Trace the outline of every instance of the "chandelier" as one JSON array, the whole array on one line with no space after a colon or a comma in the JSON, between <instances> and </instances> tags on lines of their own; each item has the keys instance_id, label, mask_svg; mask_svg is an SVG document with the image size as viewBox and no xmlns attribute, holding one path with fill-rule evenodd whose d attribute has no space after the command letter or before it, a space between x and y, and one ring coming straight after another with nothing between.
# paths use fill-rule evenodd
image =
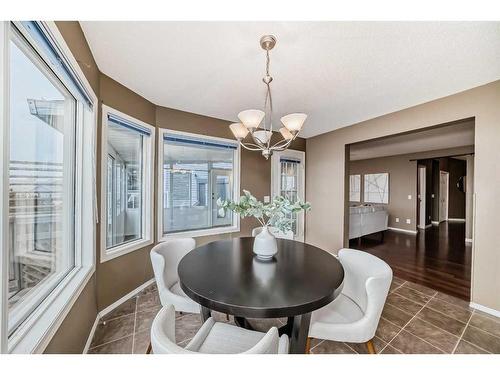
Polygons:
<instances>
[{"instance_id":1,"label":"chandelier","mask_svg":"<svg viewBox=\"0 0 500 375\"><path fill-rule=\"evenodd\" d=\"M273 112L273 104L270 85L274 78L269 74L270 58L269 52L273 49L276 43L276 38L271 35L265 35L260 40L260 45L266 52L266 73L262 80L266 86L266 90L264 106L264 111L256 109L249 109L241 112L237 115L241 123L234 123L229 126L233 134L241 146L246 149L252 151L260 151L267 160L274 151L282 151L288 148L292 141L296 138L306 119L307 115L303 113L294 113L281 117L281 123L284 125L278 129L283 139L282 139L271 145L273 130L272 118ZM249 133L254 143L243 142Z\"/></svg>"}]
</instances>

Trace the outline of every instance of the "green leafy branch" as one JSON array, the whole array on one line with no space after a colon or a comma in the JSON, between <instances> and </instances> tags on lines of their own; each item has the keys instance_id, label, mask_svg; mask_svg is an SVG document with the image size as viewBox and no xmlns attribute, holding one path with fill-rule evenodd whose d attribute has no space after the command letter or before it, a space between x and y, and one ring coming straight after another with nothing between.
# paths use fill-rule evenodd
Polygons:
<instances>
[{"instance_id":1,"label":"green leafy branch","mask_svg":"<svg viewBox=\"0 0 500 375\"><path fill-rule=\"evenodd\" d=\"M259 201L247 190L243 190L244 194L238 202L230 200L223 200L220 198L216 201L222 214L229 210L239 214L242 218L251 216L256 218L262 226L272 226L285 233L291 230L294 219L291 218L291 214L303 211L308 212L311 208L310 203L298 201L292 202L284 196L275 196L270 203L265 204Z\"/></svg>"}]
</instances>

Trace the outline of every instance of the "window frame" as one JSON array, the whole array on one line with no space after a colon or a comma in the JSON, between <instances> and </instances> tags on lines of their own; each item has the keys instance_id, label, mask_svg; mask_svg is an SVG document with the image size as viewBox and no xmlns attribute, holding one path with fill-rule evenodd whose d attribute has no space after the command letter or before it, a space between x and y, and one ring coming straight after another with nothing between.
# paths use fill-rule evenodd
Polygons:
<instances>
[{"instance_id":1,"label":"window frame","mask_svg":"<svg viewBox=\"0 0 500 375\"><path fill-rule=\"evenodd\" d=\"M76 181L75 168L77 164L76 155L77 151L76 142L76 134L78 125L76 115L77 113L78 101L64 85L59 80L33 48L24 41L21 33L15 30L11 31L9 41L13 43L53 86L65 96L67 95L75 101L71 105L71 115L76 116L71 119L65 115L65 129L67 125L66 122L71 121L71 127L74 123L74 130L69 134L64 134L63 169L63 182L62 186L64 190L69 189L70 193L64 195L64 200L63 207L65 207L64 214L60 216L63 221L62 226L64 247L71 246L75 241L75 228L73 227L75 214L74 206L76 198ZM61 273L54 273L45 278L39 287L35 287L26 294L28 295L34 295L37 301L43 301L67 275L76 266L73 260L73 266L69 269ZM14 314L16 322L14 328L11 328L9 323L9 331L15 331L20 324L36 309L36 305L27 306L22 304L15 307L9 314ZM62 255L63 263L67 262L69 256L73 258L74 254L64 253ZM9 122L9 131L11 127Z\"/></svg>"},{"instance_id":2,"label":"window frame","mask_svg":"<svg viewBox=\"0 0 500 375\"><path fill-rule=\"evenodd\" d=\"M153 126L106 105L102 104L101 154L101 213L100 263L102 263L132 252L153 244L154 196L154 172L155 132L156 128ZM148 129L151 133L148 138L143 138L142 161L143 176L142 183L142 199L143 201L141 218L142 222L141 228L142 236L136 240L128 241L108 249L106 244L107 242L107 219L108 213L107 209L108 171L108 144L107 140L108 118L108 114L112 114L118 117L138 125L139 126ZM124 199L125 210L127 206L126 195ZM127 184L126 175L125 176L125 185Z\"/></svg>"},{"instance_id":3,"label":"window frame","mask_svg":"<svg viewBox=\"0 0 500 375\"><path fill-rule=\"evenodd\" d=\"M271 199L276 196L281 194L281 157L285 158L296 159L300 162L298 180L297 182L298 186L298 199L304 202L305 200L305 186L306 164L306 153L302 151L290 149L283 150L285 151L274 152L271 156ZM294 236L294 240L305 242L305 211L301 211L297 213L297 224L296 222L297 232Z\"/></svg>"},{"instance_id":4,"label":"window frame","mask_svg":"<svg viewBox=\"0 0 500 375\"><path fill-rule=\"evenodd\" d=\"M39 353L43 352L95 271L95 220L96 216L95 185L95 159L96 155L95 140L97 120L97 97L54 22L38 22L56 47L59 53L63 56L68 67L73 71L92 102L91 111L77 97L75 109L76 116L74 160L74 266L51 291L43 301L37 305L28 317L8 337L8 299L6 278L0 278L1 293L0 306L0 352L5 353ZM10 66L9 45L12 33L19 33L49 67L56 77L61 77L52 68L44 51L29 34L21 22L0 21L0 98L0 115L5 124L9 124ZM3 176L0 209L0 239L3 249L8 249L9 227L8 215L9 205L8 196L10 155L9 150L9 141L0 142L1 156L0 168ZM5 276L8 265L8 251L1 251L1 274ZM2 140L9 140L9 126L2 126Z\"/></svg>"},{"instance_id":5,"label":"window frame","mask_svg":"<svg viewBox=\"0 0 500 375\"><path fill-rule=\"evenodd\" d=\"M193 238L205 236L233 233L240 231L240 215L232 212L233 218L233 226L215 227L204 229L182 231L178 232L165 234L163 231L163 214L164 210L163 193L164 186L163 179L163 171L164 165L163 161L164 151L164 138L166 134L185 136L203 140L210 140L218 142L230 143L235 145L233 164L233 199L238 199L240 194L241 164L241 148L238 142L232 139L211 136L162 128L158 132L158 160L157 173L158 177L157 186L157 208L157 238L158 242L163 242L171 238L188 237L193 237Z\"/></svg>"}]
</instances>

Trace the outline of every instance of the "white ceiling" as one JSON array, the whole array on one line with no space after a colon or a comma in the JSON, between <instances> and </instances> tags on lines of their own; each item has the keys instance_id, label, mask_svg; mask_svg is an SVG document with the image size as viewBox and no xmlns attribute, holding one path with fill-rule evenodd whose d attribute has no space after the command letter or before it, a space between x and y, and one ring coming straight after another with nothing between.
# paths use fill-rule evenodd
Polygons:
<instances>
[{"instance_id":1,"label":"white ceiling","mask_svg":"<svg viewBox=\"0 0 500 375\"><path fill-rule=\"evenodd\" d=\"M105 22L80 22L100 70L154 103L159 105L236 122L238 111L250 108L261 108L264 100L264 86L261 79L264 74L265 56L259 45L260 36L273 33L279 41L271 54L271 73L275 78L272 84L276 125L281 116L293 112L305 112L309 115L301 136L309 137L388 113L432 100L500 79L500 22Z\"/></svg>"},{"instance_id":2,"label":"white ceiling","mask_svg":"<svg viewBox=\"0 0 500 375\"><path fill-rule=\"evenodd\" d=\"M350 160L359 160L398 155L408 154L466 146L474 145L474 121L470 121L459 124L441 127L409 134L394 136L381 139L353 145L350 148Z\"/></svg>"}]
</instances>

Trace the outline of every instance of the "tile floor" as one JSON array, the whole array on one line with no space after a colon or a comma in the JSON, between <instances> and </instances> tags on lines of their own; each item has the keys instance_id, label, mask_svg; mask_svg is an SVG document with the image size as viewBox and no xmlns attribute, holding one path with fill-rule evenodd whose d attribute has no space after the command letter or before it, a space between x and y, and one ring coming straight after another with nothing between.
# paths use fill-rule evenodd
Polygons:
<instances>
[{"instance_id":1,"label":"tile floor","mask_svg":"<svg viewBox=\"0 0 500 375\"><path fill-rule=\"evenodd\" d=\"M419 354L450 353L459 354L500 353L500 318L496 318L470 308L467 302L420 285L395 277L374 340L374 345L377 353L386 354L412 353ZM102 318L99 322L88 353L129 353L140 354L146 352L149 342L149 332L152 321L161 306L155 284L151 285L140 293L122 304ZM345 354L366 353L365 344L353 344L313 339L311 345L311 354ZM176 320L176 340L181 346L185 346L199 329L202 323L199 314L178 314ZM285 321L278 319L251 320L255 328L265 331L272 325L282 325ZM216 313L214 319L227 322L225 314ZM231 317L229 323L235 324Z\"/></svg>"}]
</instances>

